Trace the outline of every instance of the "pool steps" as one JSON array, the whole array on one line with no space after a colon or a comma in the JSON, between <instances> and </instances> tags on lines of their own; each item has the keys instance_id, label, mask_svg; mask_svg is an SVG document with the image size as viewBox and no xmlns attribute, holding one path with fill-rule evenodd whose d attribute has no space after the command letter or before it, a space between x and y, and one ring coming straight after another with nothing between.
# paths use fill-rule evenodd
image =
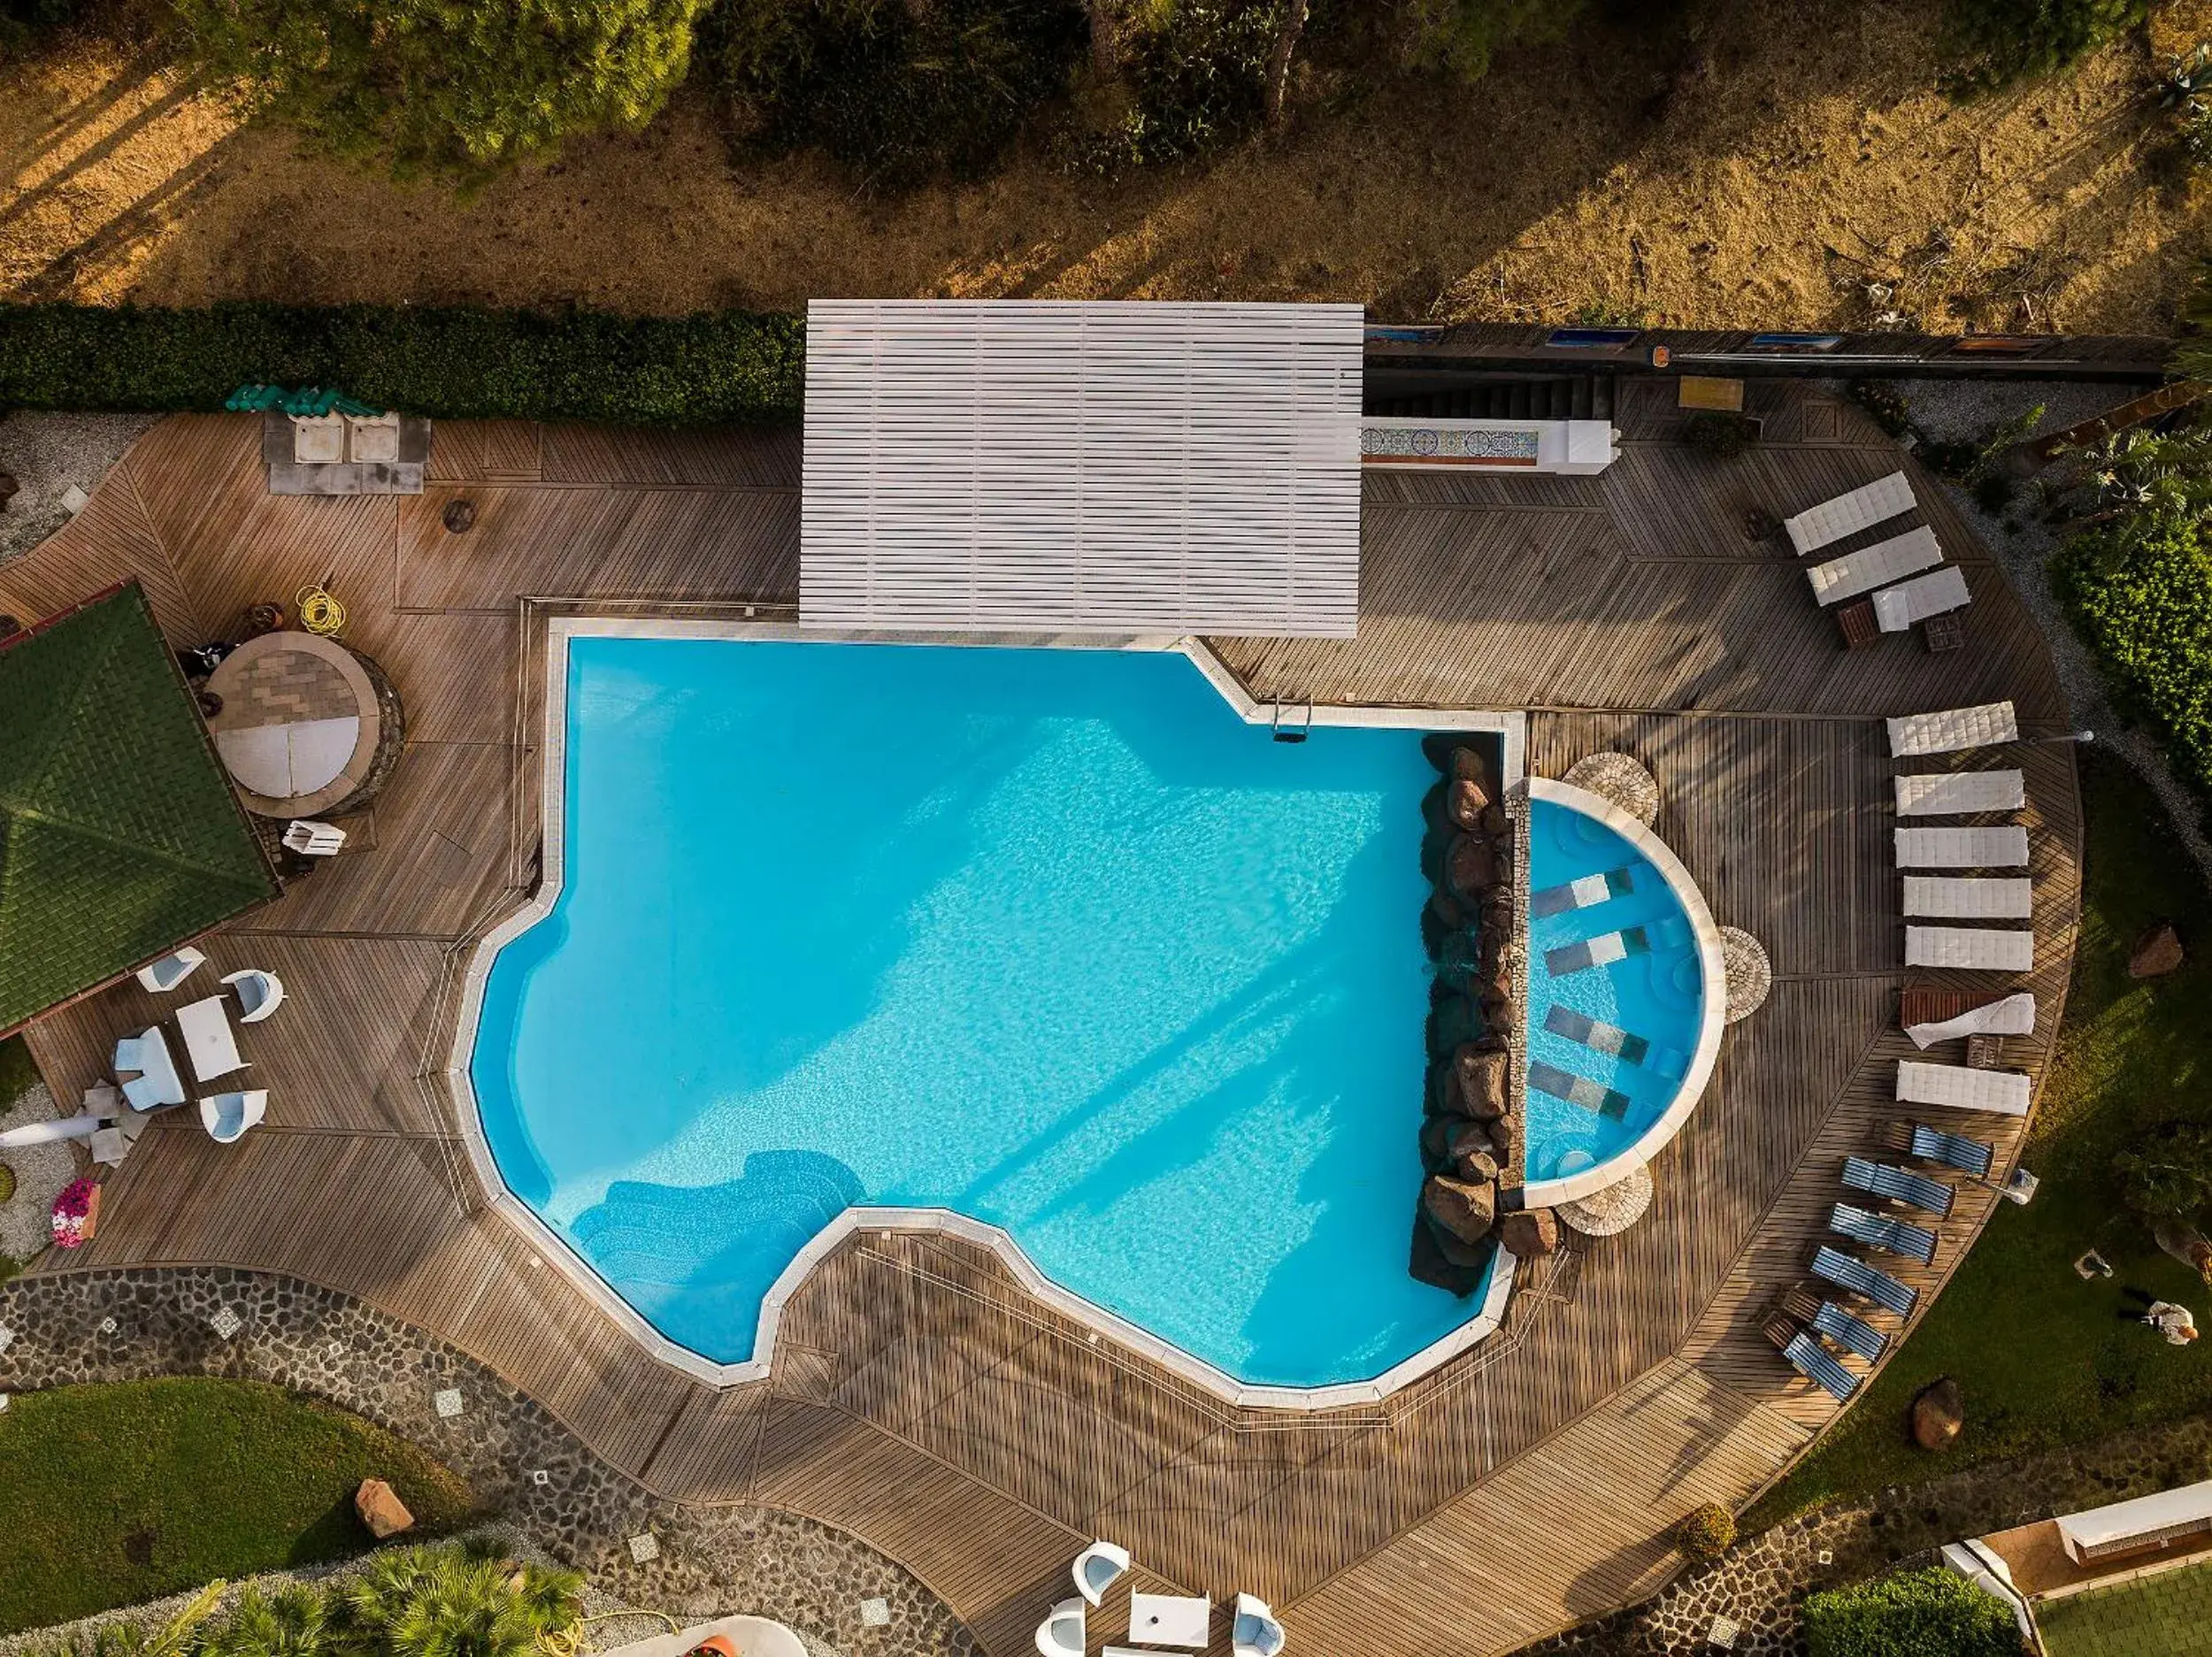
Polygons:
<instances>
[{"instance_id":1,"label":"pool steps","mask_svg":"<svg viewBox=\"0 0 2212 1657\"><path fill-rule=\"evenodd\" d=\"M1530 1063L1528 1073L1529 1084L1540 1091L1609 1119L1623 1120L1632 1101L1630 1096L1538 1060Z\"/></svg>"},{"instance_id":2,"label":"pool steps","mask_svg":"<svg viewBox=\"0 0 2212 1657\"><path fill-rule=\"evenodd\" d=\"M1624 867L1597 874L1588 875L1533 893L1529 900L1532 917L1541 917L1595 907L1616 897L1628 895L1634 891L1632 870Z\"/></svg>"}]
</instances>

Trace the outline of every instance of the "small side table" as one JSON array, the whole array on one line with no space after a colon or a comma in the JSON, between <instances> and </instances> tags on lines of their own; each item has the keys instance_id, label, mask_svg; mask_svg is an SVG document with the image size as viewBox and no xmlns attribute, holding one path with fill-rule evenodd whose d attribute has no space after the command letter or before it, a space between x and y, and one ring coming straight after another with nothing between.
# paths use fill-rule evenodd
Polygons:
<instances>
[{"instance_id":1,"label":"small side table","mask_svg":"<svg viewBox=\"0 0 2212 1657\"><path fill-rule=\"evenodd\" d=\"M1877 610L1871 597L1864 597L1844 604L1837 608L1834 613L1846 650L1856 650L1876 642L1881 637Z\"/></svg>"}]
</instances>

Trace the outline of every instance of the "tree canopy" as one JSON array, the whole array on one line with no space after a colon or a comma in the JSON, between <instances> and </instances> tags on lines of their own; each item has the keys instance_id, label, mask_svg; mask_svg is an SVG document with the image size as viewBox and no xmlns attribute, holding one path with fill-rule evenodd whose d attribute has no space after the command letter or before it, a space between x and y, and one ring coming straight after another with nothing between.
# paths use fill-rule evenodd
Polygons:
<instances>
[{"instance_id":1,"label":"tree canopy","mask_svg":"<svg viewBox=\"0 0 2212 1657\"><path fill-rule=\"evenodd\" d=\"M651 119L685 74L700 0L176 0L193 55L210 73L235 84L247 109L290 121L339 154L384 158L397 173L480 178L512 161L546 153L569 135L600 129L635 129Z\"/></svg>"}]
</instances>

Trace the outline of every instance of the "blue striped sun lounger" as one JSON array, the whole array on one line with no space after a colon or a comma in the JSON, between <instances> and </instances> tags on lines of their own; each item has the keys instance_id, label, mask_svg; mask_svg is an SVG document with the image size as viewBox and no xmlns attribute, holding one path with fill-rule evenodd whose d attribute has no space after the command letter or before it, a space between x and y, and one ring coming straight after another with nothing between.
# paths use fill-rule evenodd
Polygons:
<instances>
[{"instance_id":1,"label":"blue striped sun lounger","mask_svg":"<svg viewBox=\"0 0 2212 1657\"><path fill-rule=\"evenodd\" d=\"M1825 1281L1902 1317L1909 1316L1916 1305L1917 1292L1881 1270L1824 1244L1816 1249L1812 1264L1814 1273Z\"/></svg>"},{"instance_id":2,"label":"blue striped sun lounger","mask_svg":"<svg viewBox=\"0 0 2212 1657\"><path fill-rule=\"evenodd\" d=\"M1847 1186L1909 1205L1941 1218L1950 1215L1955 1193L1941 1182L1905 1169L1855 1156L1847 1158L1841 1179Z\"/></svg>"},{"instance_id":3,"label":"blue striped sun lounger","mask_svg":"<svg viewBox=\"0 0 2212 1657\"><path fill-rule=\"evenodd\" d=\"M1626 1094L1606 1087L1597 1082L1541 1062L1531 1062L1528 1071L1529 1085L1541 1092L1616 1121L1624 1117L1632 1101Z\"/></svg>"},{"instance_id":4,"label":"blue striped sun lounger","mask_svg":"<svg viewBox=\"0 0 2212 1657\"><path fill-rule=\"evenodd\" d=\"M1936 1232L1899 1219L1876 1215L1844 1203L1836 1204L1831 1213L1830 1229L1864 1246L1878 1247L1924 1264L1932 1263L1938 1241Z\"/></svg>"},{"instance_id":5,"label":"blue striped sun lounger","mask_svg":"<svg viewBox=\"0 0 2212 1657\"><path fill-rule=\"evenodd\" d=\"M1977 1178L1986 1178L1993 1163L1994 1147L1974 1139L1916 1124L1911 1132L1911 1155L1962 1171Z\"/></svg>"},{"instance_id":6,"label":"blue striped sun lounger","mask_svg":"<svg viewBox=\"0 0 2212 1657\"><path fill-rule=\"evenodd\" d=\"M1860 1384L1860 1377L1847 1369L1809 1332L1800 1332L1783 1350L1783 1356L1795 1369L1840 1402L1849 1400Z\"/></svg>"},{"instance_id":7,"label":"blue striped sun lounger","mask_svg":"<svg viewBox=\"0 0 2212 1657\"><path fill-rule=\"evenodd\" d=\"M1886 1346L1887 1337L1866 1322L1832 1302L1823 1302L1810 1326L1821 1335L1870 1362L1878 1362Z\"/></svg>"}]
</instances>

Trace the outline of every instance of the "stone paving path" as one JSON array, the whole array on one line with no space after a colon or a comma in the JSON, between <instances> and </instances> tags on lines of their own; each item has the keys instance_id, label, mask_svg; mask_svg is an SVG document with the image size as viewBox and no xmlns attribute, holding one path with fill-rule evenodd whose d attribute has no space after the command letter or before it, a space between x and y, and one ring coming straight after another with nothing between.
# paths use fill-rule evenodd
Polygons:
<instances>
[{"instance_id":1,"label":"stone paving path","mask_svg":"<svg viewBox=\"0 0 2212 1657\"><path fill-rule=\"evenodd\" d=\"M209 1268L42 1275L0 1284L0 1390L194 1373L265 1381L326 1400L407 1438L465 1477L487 1508L623 1604L664 1609L686 1622L737 1612L771 1615L852 1657L974 1657L973 1636L917 1577L859 1539L793 1513L749 1504L707 1507L669 1503L599 1461L539 1405L456 1349L344 1295L280 1277ZM633 1557L632 1538L651 1537L645 1561Z\"/></svg>"}]
</instances>

